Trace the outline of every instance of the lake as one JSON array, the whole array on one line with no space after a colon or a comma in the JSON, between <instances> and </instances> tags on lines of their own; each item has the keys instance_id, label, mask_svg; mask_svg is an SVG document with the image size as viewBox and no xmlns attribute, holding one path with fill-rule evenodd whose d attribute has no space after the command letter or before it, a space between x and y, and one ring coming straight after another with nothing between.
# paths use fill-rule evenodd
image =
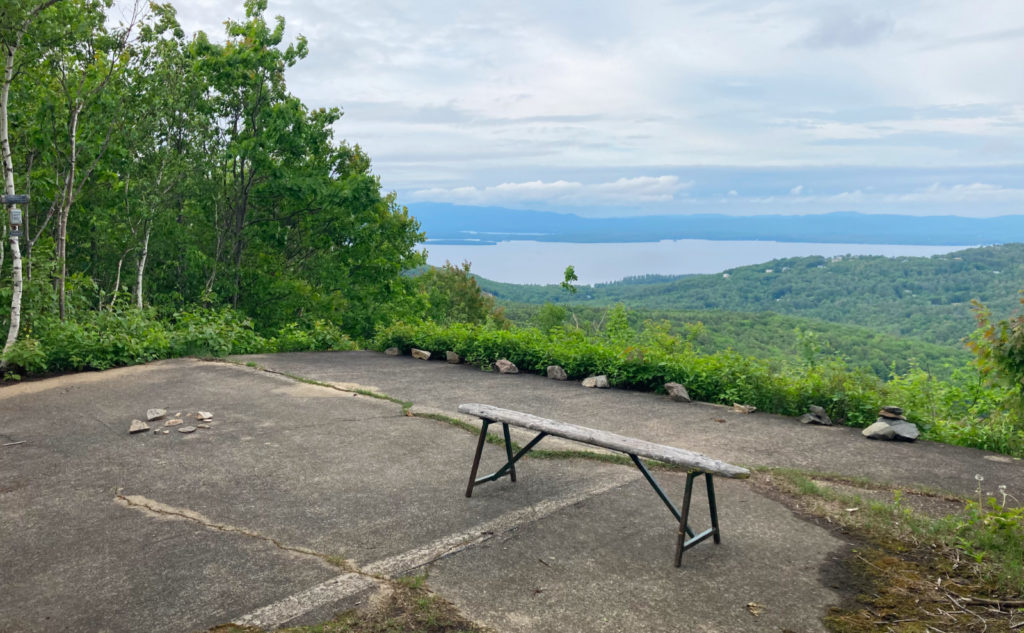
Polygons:
<instances>
[{"instance_id":1,"label":"lake","mask_svg":"<svg viewBox=\"0 0 1024 633\"><path fill-rule=\"evenodd\" d=\"M562 282L564 269L569 265L574 265L581 285L615 281L631 275L664 274L669 275L718 273L732 268L766 262L778 258L818 255L827 257L843 255L930 256L965 249L971 246L943 246L884 244L844 244L760 241L721 241L686 239L636 243L572 243L529 241L510 241L489 245L457 244L424 244L428 251L428 263L439 267L447 261L458 264L467 259L472 265L472 272L494 281L523 284L554 284Z\"/></svg>"}]
</instances>

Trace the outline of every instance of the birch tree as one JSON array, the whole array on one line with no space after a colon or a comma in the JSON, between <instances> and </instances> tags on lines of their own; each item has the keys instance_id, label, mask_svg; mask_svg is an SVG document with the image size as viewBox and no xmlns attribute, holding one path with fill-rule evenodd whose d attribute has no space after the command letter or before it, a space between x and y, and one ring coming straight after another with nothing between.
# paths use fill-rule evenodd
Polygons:
<instances>
[{"instance_id":1,"label":"birch tree","mask_svg":"<svg viewBox=\"0 0 1024 633\"><path fill-rule=\"evenodd\" d=\"M9 118L9 102L11 87L21 67L18 53L26 34L33 28L33 24L51 7L60 0L47 0L43 2L19 2L15 0L6 2L0 13L0 39L4 60L3 82L0 86L0 160L2 164L5 195L15 195L15 175L10 141ZM3 350L5 355L18 339L21 319L21 304L24 285L22 260L19 236L8 229L8 218L3 219L3 237L8 237L11 254L12 292L8 332ZM4 249L0 243L0 270L4 259ZM0 354L0 367L5 366ZM7 215L7 208L2 211Z\"/></svg>"}]
</instances>

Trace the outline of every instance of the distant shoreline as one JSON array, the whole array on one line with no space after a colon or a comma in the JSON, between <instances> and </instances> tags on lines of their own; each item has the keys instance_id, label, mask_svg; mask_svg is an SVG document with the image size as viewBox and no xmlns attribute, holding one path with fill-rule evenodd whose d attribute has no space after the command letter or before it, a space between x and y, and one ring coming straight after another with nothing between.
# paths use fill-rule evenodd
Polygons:
<instances>
[{"instance_id":1,"label":"distant shoreline","mask_svg":"<svg viewBox=\"0 0 1024 633\"><path fill-rule=\"evenodd\" d=\"M851 256L926 257L941 255L973 247L969 245L919 245L821 242L788 242L772 240L661 240L653 242L556 242L535 240L503 241L487 245L476 242L443 243L439 241L422 243L428 252L428 264L439 266L448 261L455 263L469 261L475 274L494 281L517 284L558 284L566 266L573 265L582 285L614 282L627 277L647 275L678 275L723 273L738 267L769 263L773 260L795 257L820 256L831 258Z\"/></svg>"}]
</instances>

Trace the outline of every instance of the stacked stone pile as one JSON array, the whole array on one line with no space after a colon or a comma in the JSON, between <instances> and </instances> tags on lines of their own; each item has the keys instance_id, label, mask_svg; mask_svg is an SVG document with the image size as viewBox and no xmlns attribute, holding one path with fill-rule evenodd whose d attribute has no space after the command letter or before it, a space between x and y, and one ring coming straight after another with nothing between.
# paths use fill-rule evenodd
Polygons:
<instances>
[{"instance_id":1,"label":"stacked stone pile","mask_svg":"<svg viewBox=\"0 0 1024 633\"><path fill-rule=\"evenodd\" d=\"M907 421L902 408L895 406L885 406L879 411L877 421L862 431L864 436L870 439L905 441L914 441L919 437L920 433L916 425Z\"/></svg>"}]
</instances>

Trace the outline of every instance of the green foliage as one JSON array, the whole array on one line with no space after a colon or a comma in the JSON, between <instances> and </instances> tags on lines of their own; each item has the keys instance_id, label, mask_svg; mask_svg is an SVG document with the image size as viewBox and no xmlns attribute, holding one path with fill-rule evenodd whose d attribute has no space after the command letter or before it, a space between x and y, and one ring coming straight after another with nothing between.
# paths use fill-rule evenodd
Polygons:
<instances>
[{"instance_id":1,"label":"green foliage","mask_svg":"<svg viewBox=\"0 0 1024 633\"><path fill-rule=\"evenodd\" d=\"M657 310L710 310L734 312L770 312L807 317L824 321L865 326L890 335L917 337L937 344L956 345L974 329L968 303L973 299L983 300L998 313L1008 313L1013 309L1016 292L1024 285L1024 244L1006 244L926 257L849 256L840 258L806 257L780 259L730 270L727 277L721 274L680 276L671 280L643 279L580 287L576 302L606 306L622 301L634 309ZM541 286L505 284L481 280L481 287L497 296L499 302L556 303L568 299L558 285Z\"/></svg>"},{"instance_id":2,"label":"green foliage","mask_svg":"<svg viewBox=\"0 0 1024 633\"><path fill-rule=\"evenodd\" d=\"M536 325L541 331L548 332L555 328L560 328L565 322L568 316L568 310L561 306L548 302L538 309L534 318Z\"/></svg>"},{"instance_id":3,"label":"green foliage","mask_svg":"<svg viewBox=\"0 0 1024 633\"><path fill-rule=\"evenodd\" d=\"M460 323L484 323L491 319L501 323L505 321L503 310L496 308L494 298L480 290L475 279L470 273L470 264L467 260L460 266L456 266L447 261L443 267L430 267L416 278L418 290L425 296L427 307L422 316L441 324Z\"/></svg>"},{"instance_id":4,"label":"green foliage","mask_svg":"<svg viewBox=\"0 0 1024 633\"><path fill-rule=\"evenodd\" d=\"M952 521L958 546L987 571L1002 588L1018 593L1024 591L1024 508L1018 502L1014 505L1008 504L1008 498L1014 498L1007 491L1005 485L999 485L999 497L982 493L983 476L977 475L978 485L978 500L968 502L963 516Z\"/></svg>"},{"instance_id":5,"label":"green foliage","mask_svg":"<svg viewBox=\"0 0 1024 633\"><path fill-rule=\"evenodd\" d=\"M573 265L568 265L563 274L563 280L560 284L561 288L566 291L571 295L575 295L577 292L577 287L573 284L579 280Z\"/></svg>"},{"instance_id":6,"label":"green foliage","mask_svg":"<svg viewBox=\"0 0 1024 633\"><path fill-rule=\"evenodd\" d=\"M628 319L632 327L641 329L647 321L665 323L671 335L686 340L702 353L713 353L731 349L769 361L789 362L797 358L808 364L820 363L832 358L841 358L848 366L870 371L880 378L887 379L894 373L902 374L917 366L940 378L948 378L955 368L963 365L972 357L968 351L951 345L941 345L911 338L884 334L861 326L831 323L789 315L716 311L684 311L650 310L629 305ZM505 313L511 322L521 326L535 326L546 332L550 327L549 310L565 310L564 304L550 302L542 306L518 303L505 303ZM573 314L582 329L598 332L610 308L573 305Z\"/></svg>"},{"instance_id":7,"label":"green foliage","mask_svg":"<svg viewBox=\"0 0 1024 633\"><path fill-rule=\"evenodd\" d=\"M6 362L31 372L107 367L181 354L217 355L250 350L344 348L396 317L423 313L415 282L401 273L425 262L418 222L380 184L363 149L333 138L339 108L311 109L288 91L285 72L303 59L308 51L303 37L287 41L284 18L266 16L266 1L247 0L244 19L226 21L226 39L185 35L170 4L153 4L131 34L115 24L110 1L59 3L42 12L22 41L12 86L11 143L17 192L30 193L33 202L24 208L26 234L22 241L26 282L22 308L22 343L8 352ZM0 256L0 302L11 305L11 258ZM67 307L62 311L54 287L67 263ZM49 204L69 199L66 233ZM69 115L78 104L83 107L74 136L69 133ZM74 166L78 175L67 192L64 175ZM0 312L0 327L6 332L10 315ZM0 39L11 35L10 25L0 25ZM68 320L56 323L50 316L60 311ZM66 234L66 256L60 248Z\"/></svg>"},{"instance_id":8,"label":"green foliage","mask_svg":"<svg viewBox=\"0 0 1024 633\"><path fill-rule=\"evenodd\" d=\"M34 319L32 328L35 336L22 337L3 358L8 364L30 374L67 371L98 370L180 356L218 357L234 354L262 353L280 351L346 350L354 348L354 344L339 327L318 319L306 324L292 323L282 327L271 337L262 336L254 330L252 320L228 308L197 308L179 311L162 317L153 309L139 311L125 305L107 310L81 312L75 318L62 321L55 318Z\"/></svg>"},{"instance_id":9,"label":"green foliage","mask_svg":"<svg viewBox=\"0 0 1024 633\"><path fill-rule=\"evenodd\" d=\"M1017 422L999 412L1000 393L972 378L968 367L954 374L956 378L943 382L917 369L886 382L862 369L851 368L840 359L830 358L815 363L764 361L729 350L708 354L697 351L690 340L669 334L665 323L648 322L639 331L628 323L628 311L621 306L610 313L605 331L592 336L580 329L554 328L546 332L532 327L500 329L481 325L457 324L445 325L429 322L397 323L378 331L374 346L456 351L470 363L488 367L499 358L508 358L524 371L543 372L549 364L561 365L572 379L605 373L615 387L659 392L667 381L684 383L694 399L725 404L740 403L753 405L763 411L789 415L804 414L813 403L822 406L835 421L861 427L875 420L880 405L902 402L910 420L920 424L926 438L1024 456L1024 432Z\"/></svg>"},{"instance_id":10,"label":"green foliage","mask_svg":"<svg viewBox=\"0 0 1024 633\"><path fill-rule=\"evenodd\" d=\"M1024 412L1024 403L1021 398L1024 381L1024 314L1019 313L1008 319L994 321L990 310L980 302L976 301L972 303L978 324L978 328L967 343L969 348L975 353L980 372L994 383L1007 386L1012 395L1009 399L1018 411Z\"/></svg>"}]
</instances>

